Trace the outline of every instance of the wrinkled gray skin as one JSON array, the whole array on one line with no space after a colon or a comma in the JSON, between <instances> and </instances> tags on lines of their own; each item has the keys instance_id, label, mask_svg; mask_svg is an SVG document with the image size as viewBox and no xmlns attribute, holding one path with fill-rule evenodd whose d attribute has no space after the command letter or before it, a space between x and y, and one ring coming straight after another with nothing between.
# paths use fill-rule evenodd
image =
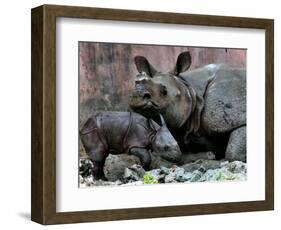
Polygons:
<instances>
[{"instance_id":1,"label":"wrinkled gray skin","mask_svg":"<svg viewBox=\"0 0 281 230\"><path fill-rule=\"evenodd\" d=\"M135 82L135 88L130 100L130 106L133 110L153 119L157 121L158 113L162 114L166 122L167 126L177 140L183 152L213 151L217 158L226 158L229 160L246 160L246 69L220 64L212 64L191 71L187 71L191 64L191 57L189 52L183 52L178 57L175 68L171 71L167 73L158 72L148 61L145 57L137 56L135 62L139 73Z\"/></svg>"},{"instance_id":2,"label":"wrinkled gray skin","mask_svg":"<svg viewBox=\"0 0 281 230\"><path fill-rule=\"evenodd\" d=\"M148 119L141 115L133 112L109 112L107 111L90 118L85 122L80 131L80 137L86 152L94 165L93 172L93 176L98 179L103 177L103 167L106 157L110 154L118 154L125 153L134 155L140 158L144 169L148 170L151 163L151 151L169 161L174 162L180 161L181 157L181 151L176 141L166 126L163 118L161 116L162 126L160 126L151 119Z\"/></svg>"}]
</instances>

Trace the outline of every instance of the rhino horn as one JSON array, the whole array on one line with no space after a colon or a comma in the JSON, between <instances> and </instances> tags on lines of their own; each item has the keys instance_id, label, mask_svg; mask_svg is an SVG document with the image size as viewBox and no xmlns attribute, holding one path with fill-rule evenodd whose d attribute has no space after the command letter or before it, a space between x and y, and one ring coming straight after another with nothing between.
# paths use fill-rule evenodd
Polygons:
<instances>
[{"instance_id":1,"label":"rhino horn","mask_svg":"<svg viewBox=\"0 0 281 230\"><path fill-rule=\"evenodd\" d=\"M177 59L176 65L174 69L169 73L171 73L176 76L180 75L179 74L188 70L191 64L191 57L190 52L187 51L185 52L180 53Z\"/></svg>"},{"instance_id":2,"label":"rhino horn","mask_svg":"<svg viewBox=\"0 0 281 230\"><path fill-rule=\"evenodd\" d=\"M136 67L139 72L140 73L145 72L148 76L153 77L157 71L155 69L149 62L145 57L141 56L137 56L136 55L135 60Z\"/></svg>"}]
</instances>

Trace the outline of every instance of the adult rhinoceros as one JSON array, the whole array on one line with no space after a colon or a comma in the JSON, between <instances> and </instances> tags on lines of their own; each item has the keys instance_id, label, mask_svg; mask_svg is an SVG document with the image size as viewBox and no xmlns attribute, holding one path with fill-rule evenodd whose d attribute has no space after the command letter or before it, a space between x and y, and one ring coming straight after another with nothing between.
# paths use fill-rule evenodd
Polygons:
<instances>
[{"instance_id":1,"label":"adult rhinoceros","mask_svg":"<svg viewBox=\"0 0 281 230\"><path fill-rule=\"evenodd\" d=\"M130 105L132 109L146 116L155 117L160 112L163 116L169 129L176 138L184 152L214 151L218 158L225 158L229 160L246 160L246 72L245 68L239 68L221 64L211 64L191 71L187 71L191 64L191 57L189 52L183 52L178 56L175 68L171 71L167 73L159 72L151 65L145 57L139 56L135 57L135 62L139 73L135 82L135 88L130 100Z\"/></svg>"}]
</instances>

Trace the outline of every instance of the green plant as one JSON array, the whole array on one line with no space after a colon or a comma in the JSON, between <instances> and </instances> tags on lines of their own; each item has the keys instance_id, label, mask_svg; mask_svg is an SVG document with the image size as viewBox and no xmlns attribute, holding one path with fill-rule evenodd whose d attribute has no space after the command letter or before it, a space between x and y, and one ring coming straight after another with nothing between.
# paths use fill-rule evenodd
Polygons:
<instances>
[{"instance_id":1,"label":"green plant","mask_svg":"<svg viewBox=\"0 0 281 230\"><path fill-rule=\"evenodd\" d=\"M149 172L147 172L143 177L144 184L157 184L159 183L157 179Z\"/></svg>"},{"instance_id":2,"label":"green plant","mask_svg":"<svg viewBox=\"0 0 281 230\"><path fill-rule=\"evenodd\" d=\"M217 178L215 178L219 181L232 180L236 179L235 175L228 175L224 174L221 172L219 172L219 174Z\"/></svg>"}]
</instances>

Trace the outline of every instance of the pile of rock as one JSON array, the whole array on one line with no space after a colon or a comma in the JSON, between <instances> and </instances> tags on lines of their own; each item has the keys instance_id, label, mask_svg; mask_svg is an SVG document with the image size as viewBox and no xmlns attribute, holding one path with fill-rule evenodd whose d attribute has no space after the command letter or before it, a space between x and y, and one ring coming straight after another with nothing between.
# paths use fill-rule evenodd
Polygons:
<instances>
[{"instance_id":1,"label":"pile of rock","mask_svg":"<svg viewBox=\"0 0 281 230\"><path fill-rule=\"evenodd\" d=\"M91 170L93 166L90 160L86 159L80 159L80 187L100 186L127 185L154 184L163 183L185 183L211 181L239 181L247 179L247 167L246 163L239 161L235 161L231 162L206 159L184 164L180 166L173 165L165 166L146 171L140 166L140 162L137 157L123 154L119 155L109 155L106 160L104 167L104 173L106 180L94 180L91 174Z\"/></svg>"}]
</instances>

